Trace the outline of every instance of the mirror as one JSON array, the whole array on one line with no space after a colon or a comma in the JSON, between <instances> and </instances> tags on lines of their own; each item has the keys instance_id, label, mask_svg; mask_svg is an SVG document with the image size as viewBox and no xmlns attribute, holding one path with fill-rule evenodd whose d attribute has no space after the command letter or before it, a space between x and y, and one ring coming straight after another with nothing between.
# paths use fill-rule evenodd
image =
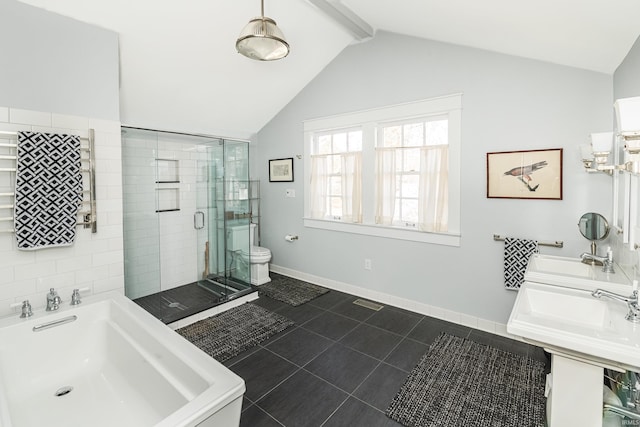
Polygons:
<instances>
[{"instance_id":1,"label":"mirror","mask_svg":"<svg viewBox=\"0 0 640 427\"><path fill-rule=\"evenodd\" d=\"M587 239L591 241L591 255L597 255L597 248L596 241L603 240L608 236L610 229L608 222L601 214L590 212L585 214L579 219L578 226L581 234ZM583 262L595 265L602 265L601 261L593 259L591 260L587 259L583 259Z\"/></svg>"},{"instance_id":2,"label":"mirror","mask_svg":"<svg viewBox=\"0 0 640 427\"><path fill-rule=\"evenodd\" d=\"M587 239L591 241L597 241L605 239L608 236L610 229L608 222L601 214L591 212L583 214L578 223L578 226L582 235Z\"/></svg>"}]
</instances>

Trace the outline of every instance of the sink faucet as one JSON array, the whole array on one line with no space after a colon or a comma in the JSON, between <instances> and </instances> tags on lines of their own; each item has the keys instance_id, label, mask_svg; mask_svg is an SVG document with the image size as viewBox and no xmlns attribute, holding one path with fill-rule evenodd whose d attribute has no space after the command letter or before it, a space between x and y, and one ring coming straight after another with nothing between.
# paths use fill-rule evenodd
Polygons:
<instances>
[{"instance_id":1,"label":"sink faucet","mask_svg":"<svg viewBox=\"0 0 640 427\"><path fill-rule=\"evenodd\" d=\"M57 292L56 292L54 288L50 288L50 290L48 294L47 295L47 302L46 311L53 311L58 309L61 303L61 299Z\"/></svg>"},{"instance_id":2,"label":"sink faucet","mask_svg":"<svg viewBox=\"0 0 640 427\"><path fill-rule=\"evenodd\" d=\"M595 298L599 298L603 296L616 300L627 303L629 310L625 318L625 319L634 323L640 323L640 307L638 304L638 298L637 281L634 281L634 289L631 296L627 297L623 296L610 292L601 289L597 289L590 294Z\"/></svg>"},{"instance_id":3,"label":"sink faucet","mask_svg":"<svg viewBox=\"0 0 640 427\"><path fill-rule=\"evenodd\" d=\"M613 253L610 247L607 250L607 256L600 256L586 252L582 253L580 257L583 262L594 261L603 266L602 271L606 273L615 273L613 265Z\"/></svg>"}]
</instances>

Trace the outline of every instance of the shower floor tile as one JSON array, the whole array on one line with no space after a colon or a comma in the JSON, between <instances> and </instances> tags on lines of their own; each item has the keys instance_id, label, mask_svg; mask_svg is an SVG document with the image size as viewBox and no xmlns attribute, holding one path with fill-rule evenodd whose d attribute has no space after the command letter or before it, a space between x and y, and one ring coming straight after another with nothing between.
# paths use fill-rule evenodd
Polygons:
<instances>
[{"instance_id":1,"label":"shower floor tile","mask_svg":"<svg viewBox=\"0 0 640 427\"><path fill-rule=\"evenodd\" d=\"M192 283L153 294L132 300L157 318L166 324L179 320L215 306L221 303L221 298L197 285L197 283Z\"/></svg>"}]
</instances>

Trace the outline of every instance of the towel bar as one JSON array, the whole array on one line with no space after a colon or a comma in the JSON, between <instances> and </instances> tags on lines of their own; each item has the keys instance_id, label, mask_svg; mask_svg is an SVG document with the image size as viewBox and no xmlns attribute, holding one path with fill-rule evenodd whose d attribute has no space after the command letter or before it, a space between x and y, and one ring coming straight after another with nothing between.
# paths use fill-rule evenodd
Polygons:
<instances>
[{"instance_id":1,"label":"towel bar","mask_svg":"<svg viewBox=\"0 0 640 427\"><path fill-rule=\"evenodd\" d=\"M542 246L546 246L559 248L563 248L563 241L546 242L542 241L537 241L538 245ZM493 237L494 241L504 241L505 239L506 238L497 234L494 234Z\"/></svg>"},{"instance_id":2,"label":"towel bar","mask_svg":"<svg viewBox=\"0 0 640 427\"><path fill-rule=\"evenodd\" d=\"M0 135L5 135L11 137L17 137L18 133L17 131L0 131ZM88 137L79 137L80 140L87 141L91 141L94 137L91 135ZM90 133L90 134L93 133L93 129L89 129ZM12 147L16 147L18 145L14 144L13 143Z\"/></svg>"}]
</instances>

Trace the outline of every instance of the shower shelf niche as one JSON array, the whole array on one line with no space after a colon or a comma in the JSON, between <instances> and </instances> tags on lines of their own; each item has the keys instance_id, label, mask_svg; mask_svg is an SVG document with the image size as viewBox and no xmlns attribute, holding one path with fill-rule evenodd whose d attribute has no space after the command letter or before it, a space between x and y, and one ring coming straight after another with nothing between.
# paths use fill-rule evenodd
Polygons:
<instances>
[{"instance_id":1,"label":"shower shelf niche","mask_svg":"<svg viewBox=\"0 0 640 427\"><path fill-rule=\"evenodd\" d=\"M156 201L157 205L156 212L171 212L180 211L180 205L179 201L180 197L179 188L156 188Z\"/></svg>"},{"instance_id":2,"label":"shower shelf niche","mask_svg":"<svg viewBox=\"0 0 640 427\"><path fill-rule=\"evenodd\" d=\"M179 172L179 164L178 160L168 159L155 159L156 164L156 168L157 178L156 183L180 183Z\"/></svg>"}]
</instances>

